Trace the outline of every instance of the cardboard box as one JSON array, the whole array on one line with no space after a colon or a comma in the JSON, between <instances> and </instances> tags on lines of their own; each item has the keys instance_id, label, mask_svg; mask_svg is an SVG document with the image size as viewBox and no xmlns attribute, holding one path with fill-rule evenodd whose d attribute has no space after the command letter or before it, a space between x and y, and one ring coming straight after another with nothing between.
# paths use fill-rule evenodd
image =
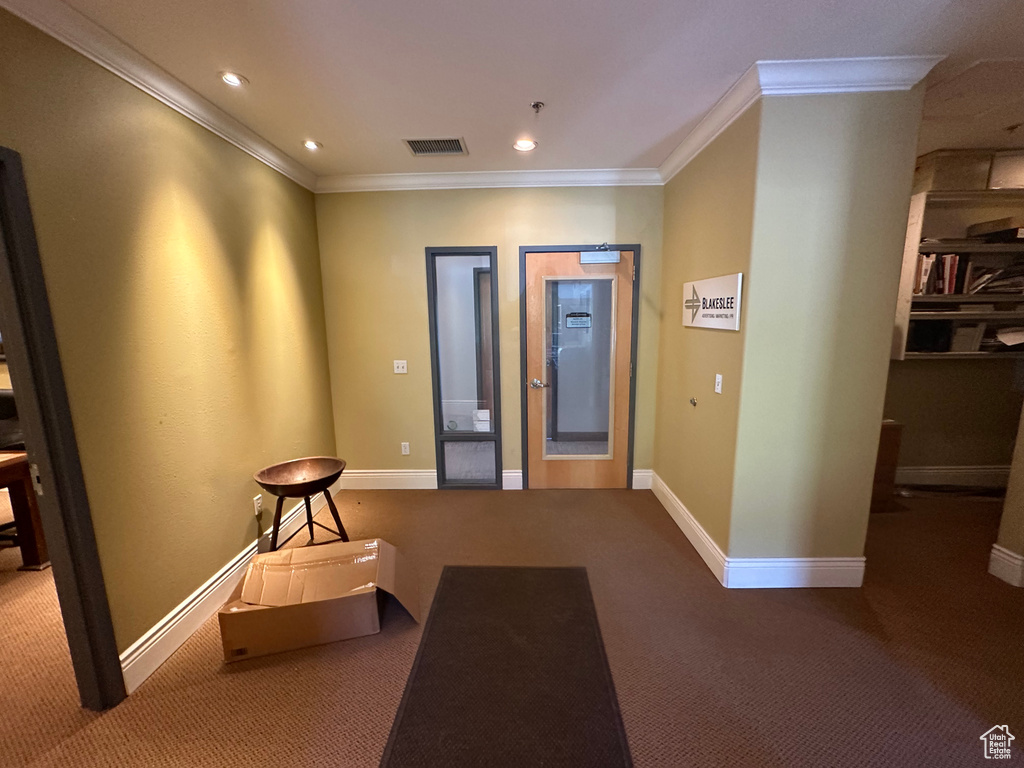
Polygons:
<instances>
[{"instance_id":1,"label":"cardboard box","mask_svg":"<svg viewBox=\"0 0 1024 768\"><path fill-rule=\"evenodd\" d=\"M230 662L377 633L380 629L380 617L386 593L397 599L418 623L419 619L418 582L396 548L381 539L373 539L282 550L256 555L228 603L218 613L225 661Z\"/></svg>"}]
</instances>

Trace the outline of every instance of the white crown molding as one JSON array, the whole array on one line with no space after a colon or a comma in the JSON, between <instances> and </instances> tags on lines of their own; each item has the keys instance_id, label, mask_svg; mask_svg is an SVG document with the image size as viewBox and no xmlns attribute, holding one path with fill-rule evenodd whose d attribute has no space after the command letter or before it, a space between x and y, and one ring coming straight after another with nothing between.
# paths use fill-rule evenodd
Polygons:
<instances>
[{"instance_id":1,"label":"white crown molding","mask_svg":"<svg viewBox=\"0 0 1024 768\"><path fill-rule=\"evenodd\" d=\"M466 172L350 175L327 176L318 178L315 189L316 193L338 193L376 191L456 189L621 186L659 186L663 183L659 171L653 169L594 169Z\"/></svg>"},{"instance_id":2,"label":"white crown molding","mask_svg":"<svg viewBox=\"0 0 1024 768\"><path fill-rule=\"evenodd\" d=\"M409 190L607 186L660 186L670 180L761 96L904 90L914 87L944 56L912 56L756 62L720 99L657 169L594 169L345 175L318 176L84 15L59 0L0 0L0 6L46 33L304 187L318 193Z\"/></svg>"},{"instance_id":3,"label":"white crown molding","mask_svg":"<svg viewBox=\"0 0 1024 768\"><path fill-rule=\"evenodd\" d=\"M788 95L894 91L909 90L926 77L933 67L945 58L944 56L897 56L892 57L837 58L784 61L759 61L755 63L762 95Z\"/></svg>"},{"instance_id":4,"label":"white crown molding","mask_svg":"<svg viewBox=\"0 0 1024 768\"><path fill-rule=\"evenodd\" d=\"M730 125L761 97L756 65L749 69L741 77L704 116L693 129L659 167L659 172L664 184L669 181Z\"/></svg>"},{"instance_id":5,"label":"white crown molding","mask_svg":"<svg viewBox=\"0 0 1024 768\"><path fill-rule=\"evenodd\" d=\"M57 0L0 0L0 6L51 36L270 167L311 191L317 181L312 172L103 28L76 10Z\"/></svg>"},{"instance_id":6,"label":"white crown molding","mask_svg":"<svg viewBox=\"0 0 1024 768\"><path fill-rule=\"evenodd\" d=\"M670 180L762 96L801 95L908 90L921 81L944 56L883 57L755 62L710 110L658 168L665 184Z\"/></svg>"}]
</instances>

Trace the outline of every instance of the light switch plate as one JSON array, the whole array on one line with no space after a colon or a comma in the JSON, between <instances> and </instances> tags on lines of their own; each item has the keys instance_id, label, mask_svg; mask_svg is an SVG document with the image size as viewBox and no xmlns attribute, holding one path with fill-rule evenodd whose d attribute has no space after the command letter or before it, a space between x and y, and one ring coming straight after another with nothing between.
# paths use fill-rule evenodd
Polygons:
<instances>
[{"instance_id":1,"label":"light switch plate","mask_svg":"<svg viewBox=\"0 0 1024 768\"><path fill-rule=\"evenodd\" d=\"M720 394L722 393L722 374L716 374L715 379L715 387L714 389L715 393Z\"/></svg>"},{"instance_id":2,"label":"light switch plate","mask_svg":"<svg viewBox=\"0 0 1024 768\"><path fill-rule=\"evenodd\" d=\"M262 493L253 497L254 514L257 518L261 517L262 511Z\"/></svg>"},{"instance_id":3,"label":"light switch plate","mask_svg":"<svg viewBox=\"0 0 1024 768\"><path fill-rule=\"evenodd\" d=\"M409 442L401 442L401 455L410 455L410 446Z\"/></svg>"},{"instance_id":4,"label":"light switch plate","mask_svg":"<svg viewBox=\"0 0 1024 768\"><path fill-rule=\"evenodd\" d=\"M407 360L394 360L394 374L407 374Z\"/></svg>"}]
</instances>

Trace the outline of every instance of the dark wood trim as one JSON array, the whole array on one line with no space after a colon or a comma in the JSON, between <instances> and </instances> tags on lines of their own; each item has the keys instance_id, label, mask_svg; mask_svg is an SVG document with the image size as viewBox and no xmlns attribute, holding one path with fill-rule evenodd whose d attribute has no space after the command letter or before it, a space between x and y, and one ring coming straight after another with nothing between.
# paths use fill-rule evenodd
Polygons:
<instances>
[{"instance_id":1,"label":"dark wood trim","mask_svg":"<svg viewBox=\"0 0 1024 768\"><path fill-rule=\"evenodd\" d=\"M483 351L482 346L482 325L480 291L480 274L487 274L490 280L491 268L473 268L474 314L476 345L476 351L477 397L478 401L483 400L483 373L481 363ZM492 401L493 399L493 390L496 384L492 379Z\"/></svg>"},{"instance_id":2,"label":"dark wood trim","mask_svg":"<svg viewBox=\"0 0 1024 768\"><path fill-rule=\"evenodd\" d=\"M527 364L526 269L526 258L528 253L544 253L592 251L605 245L586 244L563 246L520 246L519 252L520 282L520 369L522 470L523 488L528 489L528 454L527 393L528 381L526 368ZM641 244L607 244L608 250L632 251L634 255L634 277L632 287L631 350L630 361L631 369L629 403L629 434L627 450L627 488L632 489L634 453L635 408L637 369L637 356L641 265Z\"/></svg>"},{"instance_id":3,"label":"dark wood trim","mask_svg":"<svg viewBox=\"0 0 1024 768\"><path fill-rule=\"evenodd\" d=\"M437 481L439 489L502 489L502 453L498 307L497 246L486 247L429 247L425 248L426 258L429 339L431 356L431 374L434 408L434 422ZM439 356L437 337L437 289L435 263L436 257L449 255L478 256L487 256L489 261L491 306L493 367L493 432L445 432L443 419ZM450 441L473 442L495 442L495 483L474 483L448 482L445 470L444 443ZM478 268L474 270L474 295L475 311L479 312L476 300L476 273ZM479 354L479 338L476 346Z\"/></svg>"},{"instance_id":4,"label":"dark wood trim","mask_svg":"<svg viewBox=\"0 0 1024 768\"><path fill-rule=\"evenodd\" d=\"M43 492L38 501L75 676L83 706L97 711L110 707L124 699L126 694L78 451L20 157L12 150L0 147L0 324L30 461L37 466Z\"/></svg>"}]
</instances>

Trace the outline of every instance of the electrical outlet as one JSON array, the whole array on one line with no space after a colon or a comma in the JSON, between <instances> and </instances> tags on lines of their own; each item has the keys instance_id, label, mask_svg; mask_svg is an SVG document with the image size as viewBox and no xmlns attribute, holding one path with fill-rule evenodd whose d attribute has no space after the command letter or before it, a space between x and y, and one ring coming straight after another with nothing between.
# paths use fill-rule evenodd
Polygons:
<instances>
[{"instance_id":1,"label":"electrical outlet","mask_svg":"<svg viewBox=\"0 0 1024 768\"><path fill-rule=\"evenodd\" d=\"M410 455L410 446L409 442L401 442L401 455Z\"/></svg>"},{"instance_id":2,"label":"electrical outlet","mask_svg":"<svg viewBox=\"0 0 1024 768\"><path fill-rule=\"evenodd\" d=\"M407 374L407 360L394 360L394 374Z\"/></svg>"},{"instance_id":3,"label":"electrical outlet","mask_svg":"<svg viewBox=\"0 0 1024 768\"><path fill-rule=\"evenodd\" d=\"M261 517L262 513L262 494L254 496L253 500L254 514L257 518Z\"/></svg>"},{"instance_id":4,"label":"electrical outlet","mask_svg":"<svg viewBox=\"0 0 1024 768\"><path fill-rule=\"evenodd\" d=\"M715 379L715 385L714 389L715 393L720 394L722 393L722 374L716 374Z\"/></svg>"}]
</instances>

